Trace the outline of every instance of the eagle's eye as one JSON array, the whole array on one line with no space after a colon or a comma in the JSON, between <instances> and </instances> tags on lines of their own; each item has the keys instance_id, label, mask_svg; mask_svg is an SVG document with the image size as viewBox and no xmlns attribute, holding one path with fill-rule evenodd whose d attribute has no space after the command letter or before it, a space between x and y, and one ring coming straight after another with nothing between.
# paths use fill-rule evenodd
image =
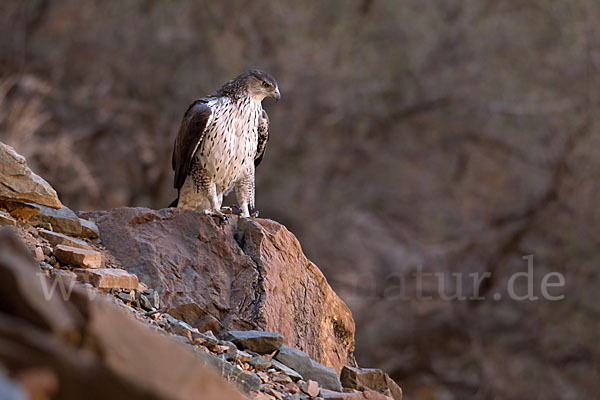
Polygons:
<instances>
[{"instance_id":1,"label":"eagle's eye","mask_svg":"<svg viewBox=\"0 0 600 400\"><path fill-rule=\"evenodd\" d=\"M265 81L264 82L263 80L262 85L264 88L269 88L271 86L270 83L269 83Z\"/></svg>"}]
</instances>

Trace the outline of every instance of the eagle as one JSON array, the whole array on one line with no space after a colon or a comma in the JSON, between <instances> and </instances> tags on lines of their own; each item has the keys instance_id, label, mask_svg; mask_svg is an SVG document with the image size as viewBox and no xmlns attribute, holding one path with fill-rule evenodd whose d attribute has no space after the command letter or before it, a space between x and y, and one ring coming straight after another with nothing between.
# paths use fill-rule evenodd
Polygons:
<instances>
[{"instance_id":1,"label":"eagle","mask_svg":"<svg viewBox=\"0 0 600 400\"><path fill-rule=\"evenodd\" d=\"M269 73L254 69L245 72L224 84L215 92L192 102L185 113L174 144L172 159L172 167L174 171L174 186L178 191L178 197L170 206L185 209L192 209L227 220L222 207L223 196L235 189L236 198L243 217L250 217L250 210L255 209L255 169L262 161L268 139L269 118L262 106L262 100L267 97L271 97L278 101L280 94L277 82Z\"/></svg>"}]
</instances>

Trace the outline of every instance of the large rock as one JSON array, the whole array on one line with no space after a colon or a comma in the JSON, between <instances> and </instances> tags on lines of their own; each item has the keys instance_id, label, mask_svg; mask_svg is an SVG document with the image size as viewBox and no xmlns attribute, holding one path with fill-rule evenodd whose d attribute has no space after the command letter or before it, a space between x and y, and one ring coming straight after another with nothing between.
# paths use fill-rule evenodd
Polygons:
<instances>
[{"instance_id":1,"label":"large rock","mask_svg":"<svg viewBox=\"0 0 600 400\"><path fill-rule=\"evenodd\" d=\"M10 373L29 374L44 372L47 382L56 381L57 392L50 398L57 399L101 399L190 400L200 398L242 400L242 394L220 378L216 372L206 366L206 362L184 346L151 330L101 296L92 299L91 293L76 285L66 294L60 290L50 291L51 283L42 275L35 275L39 268L30 260L24 244L4 227L0 232L0 361Z\"/></svg>"},{"instance_id":2,"label":"large rock","mask_svg":"<svg viewBox=\"0 0 600 400\"><path fill-rule=\"evenodd\" d=\"M283 334L286 344L302 349L314 359L339 371L345 365L354 365L353 355L355 326L349 309L330 287L320 270L305 257L297 240L285 227L273 221L233 217L223 223L195 211L174 209L152 210L144 208L119 208L109 212L79 213L80 217L94 219L99 228L102 243L121 264L123 268L135 274L148 286L159 289L162 303L171 309L170 313L201 329L216 320L222 327L232 330L258 329Z\"/></svg>"},{"instance_id":3,"label":"large rock","mask_svg":"<svg viewBox=\"0 0 600 400\"><path fill-rule=\"evenodd\" d=\"M17 153L12 147L0 142L0 199L12 202L23 203L31 202L58 209L63 207L54 189L43 179L31 171L26 162L25 158Z\"/></svg>"}]
</instances>

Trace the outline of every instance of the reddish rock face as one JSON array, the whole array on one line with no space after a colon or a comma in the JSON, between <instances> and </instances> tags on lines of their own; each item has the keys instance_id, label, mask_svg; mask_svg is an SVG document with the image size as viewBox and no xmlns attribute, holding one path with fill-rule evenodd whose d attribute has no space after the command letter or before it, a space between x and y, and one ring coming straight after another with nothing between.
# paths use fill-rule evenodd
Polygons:
<instances>
[{"instance_id":1,"label":"reddish rock face","mask_svg":"<svg viewBox=\"0 0 600 400\"><path fill-rule=\"evenodd\" d=\"M110 212L84 213L83 217L95 219L99 228L102 242L124 269L136 274L141 281L160 291L162 303L171 308L170 313L201 329L261 329L282 334L286 344L303 350L318 362L334 368L339 372L344 365L354 365L354 322L350 311L340 298L335 294L318 268L305 257L297 240L284 226L269 220L232 217L223 223L194 211L174 209L152 210L141 208L119 208Z\"/></svg>"}]
</instances>

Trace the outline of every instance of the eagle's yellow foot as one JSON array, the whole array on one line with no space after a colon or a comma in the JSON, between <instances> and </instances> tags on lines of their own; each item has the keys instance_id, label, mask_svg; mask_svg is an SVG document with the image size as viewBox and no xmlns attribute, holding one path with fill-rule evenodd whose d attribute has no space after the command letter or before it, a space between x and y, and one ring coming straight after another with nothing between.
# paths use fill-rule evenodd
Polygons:
<instances>
[{"instance_id":1,"label":"eagle's yellow foot","mask_svg":"<svg viewBox=\"0 0 600 400\"><path fill-rule=\"evenodd\" d=\"M222 206L220 210L223 214L233 214L233 208L229 206Z\"/></svg>"},{"instance_id":2,"label":"eagle's yellow foot","mask_svg":"<svg viewBox=\"0 0 600 400\"><path fill-rule=\"evenodd\" d=\"M259 216L259 210L255 210L250 216L253 218L258 218Z\"/></svg>"},{"instance_id":3,"label":"eagle's yellow foot","mask_svg":"<svg viewBox=\"0 0 600 400\"><path fill-rule=\"evenodd\" d=\"M243 213L241 208L237 206L222 206L221 208L221 212L225 213L223 214L228 214L241 216L242 214Z\"/></svg>"},{"instance_id":4,"label":"eagle's yellow foot","mask_svg":"<svg viewBox=\"0 0 600 400\"><path fill-rule=\"evenodd\" d=\"M217 210L213 210L203 209L202 212L205 216L206 215L218 218L223 222L228 220L228 217L222 212Z\"/></svg>"}]
</instances>

